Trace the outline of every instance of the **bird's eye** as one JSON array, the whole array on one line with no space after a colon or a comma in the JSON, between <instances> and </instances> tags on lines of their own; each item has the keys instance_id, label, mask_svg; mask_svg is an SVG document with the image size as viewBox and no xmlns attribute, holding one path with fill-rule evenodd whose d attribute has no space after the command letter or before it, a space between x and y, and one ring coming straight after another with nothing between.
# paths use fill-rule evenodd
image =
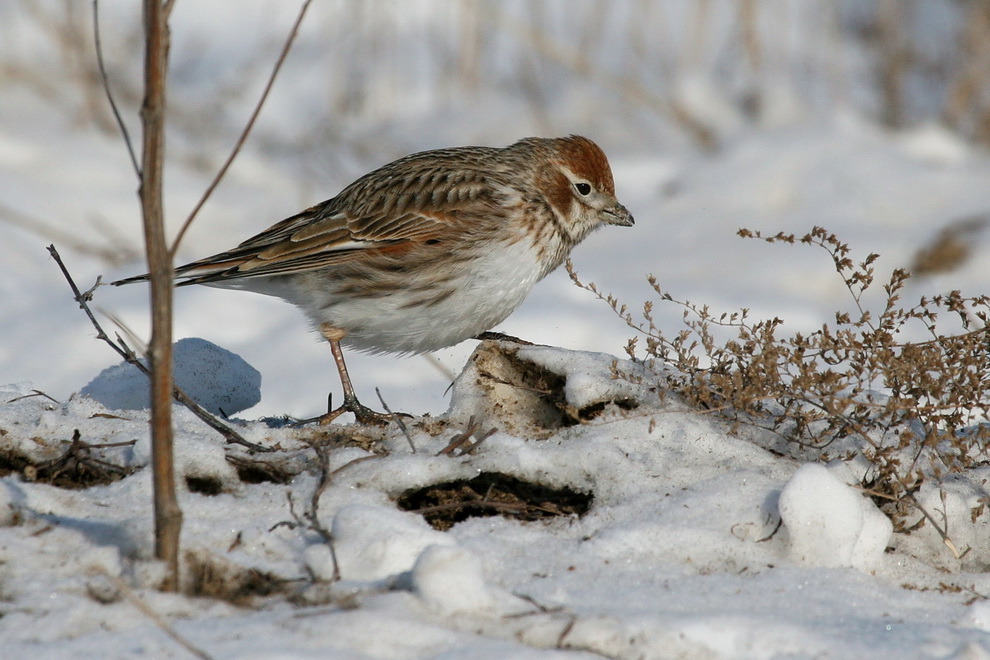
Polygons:
<instances>
[{"instance_id":1,"label":"bird's eye","mask_svg":"<svg viewBox=\"0 0 990 660\"><path fill-rule=\"evenodd\" d=\"M579 182L574 184L575 190L582 196L586 196L591 193L592 188L591 185L585 182Z\"/></svg>"}]
</instances>

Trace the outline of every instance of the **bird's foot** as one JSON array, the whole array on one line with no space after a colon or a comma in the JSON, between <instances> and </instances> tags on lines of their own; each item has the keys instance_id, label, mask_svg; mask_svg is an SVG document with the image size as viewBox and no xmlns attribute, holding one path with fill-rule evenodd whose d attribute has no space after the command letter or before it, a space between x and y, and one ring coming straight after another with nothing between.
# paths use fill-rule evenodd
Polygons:
<instances>
[{"instance_id":1,"label":"bird's foot","mask_svg":"<svg viewBox=\"0 0 990 660\"><path fill-rule=\"evenodd\" d=\"M505 341L522 345L533 346L533 342L526 341L517 337L499 332L486 331L474 336L473 339L480 340L484 340Z\"/></svg>"},{"instance_id":2,"label":"bird's foot","mask_svg":"<svg viewBox=\"0 0 990 660\"><path fill-rule=\"evenodd\" d=\"M378 412L360 403L356 397L345 397L343 404L321 416L299 422L305 424L315 422L322 425L328 424L347 412L354 414L356 421L363 425L386 426L397 417L412 417L405 413Z\"/></svg>"}]
</instances>

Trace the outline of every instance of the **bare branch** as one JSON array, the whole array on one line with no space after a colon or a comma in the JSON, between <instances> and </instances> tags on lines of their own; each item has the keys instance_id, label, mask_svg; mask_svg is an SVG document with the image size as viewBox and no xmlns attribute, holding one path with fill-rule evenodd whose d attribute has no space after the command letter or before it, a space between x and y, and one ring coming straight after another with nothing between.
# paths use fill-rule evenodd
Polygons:
<instances>
[{"instance_id":1,"label":"bare branch","mask_svg":"<svg viewBox=\"0 0 990 660\"><path fill-rule=\"evenodd\" d=\"M130 136L114 98L111 90L103 56L102 44L100 34L98 8L99 0L93 0L93 17L95 48L97 57L97 61L103 87L117 124L120 130L128 152L134 172L140 182L142 174Z\"/></svg>"},{"instance_id":2,"label":"bare branch","mask_svg":"<svg viewBox=\"0 0 990 660\"><path fill-rule=\"evenodd\" d=\"M144 97L141 109L142 133L142 174L139 192L151 291L151 339L147 356L151 372L151 433L155 531L155 555L169 567L161 588L166 591L178 591L180 583L180 537L182 522L182 512L177 499L173 453L172 403L173 393L172 301L174 271L165 233L163 199L166 83L169 43L169 28L160 0L144 0L143 11L145 42L144 83Z\"/></svg>"},{"instance_id":3,"label":"bare branch","mask_svg":"<svg viewBox=\"0 0 990 660\"><path fill-rule=\"evenodd\" d=\"M406 439L411 449L412 453L416 453L416 448L407 428L402 419L402 415L394 412L391 410L385 401L378 387L374 388L383 407L395 422Z\"/></svg>"},{"instance_id":4,"label":"bare branch","mask_svg":"<svg viewBox=\"0 0 990 660\"><path fill-rule=\"evenodd\" d=\"M222 179L240 151L254 125L267 98L273 86L275 80L288 54L297 35L300 26L312 0L305 0L289 35L275 64L264 89L251 115L231 153L181 227L170 248L170 255L173 259L185 234L198 214ZM168 10L173 2L169 0Z\"/></svg>"},{"instance_id":5,"label":"bare branch","mask_svg":"<svg viewBox=\"0 0 990 660\"><path fill-rule=\"evenodd\" d=\"M49 245L48 250L57 264L73 292L74 298L87 316L97 333L97 338L108 344L120 357L150 378L151 372L132 349L118 336L116 343L108 336L88 306L88 302L91 298L92 289L86 292L81 292L68 271L54 245ZM200 406L180 388L176 386L172 389L174 399L223 436L228 443L241 445L255 452L272 452L272 449L246 440L223 422Z\"/></svg>"},{"instance_id":6,"label":"bare branch","mask_svg":"<svg viewBox=\"0 0 990 660\"><path fill-rule=\"evenodd\" d=\"M80 232L76 226L73 231L66 231L46 220L33 214L25 213L0 202L0 221L40 237L48 241L53 241L68 246L77 253L96 257L106 263L111 265L124 263L133 260L140 252L112 236L108 237L104 227L97 227L102 233L91 240L86 240L79 235L89 232Z\"/></svg>"},{"instance_id":7,"label":"bare branch","mask_svg":"<svg viewBox=\"0 0 990 660\"><path fill-rule=\"evenodd\" d=\"M323 526L319 519L319 502L322 495L330 483L332 476L337 472L329 470L329 457L326 447L320 444L314 444L313 448L317 456L320 472L320 482L314 490L310 500L310 505L304 516L310 529L319 535L328 547L333 565L332 581L340 581L341 575L334 540L332 533Z\"/></svg>"},{"instance_id":8,"label":"bare branch","mask_svg":"<svg viewBox=\"0 0 990 660\"><path fill-rule=\"evenodd\" d=\"M101 570L100 574L113 585L116 590L134 607L153 622L165 634L196 657L202 660L211 660L211 656L178 633L175 629L166 619L156 612L147 604L120 578Z\"/></svg>"}]
</instances>

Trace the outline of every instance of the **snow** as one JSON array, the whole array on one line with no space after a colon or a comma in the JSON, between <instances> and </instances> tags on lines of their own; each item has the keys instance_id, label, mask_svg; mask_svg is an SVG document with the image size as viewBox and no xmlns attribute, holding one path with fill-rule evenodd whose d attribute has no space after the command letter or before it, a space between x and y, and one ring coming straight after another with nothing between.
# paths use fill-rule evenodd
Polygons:
<instances>
[{"instance_id":1,"label":"snow","mask_svg":"<svg viewBox=\"0 0 990 660\"><path fill-rule=\"evenodd\" d=\"M845 472L850 478L849 482L844 482L826 467L819 464L806 464L800 467L781 492L778 507L781 519L789 534L790 556L795 562L812 566L829 567L852 567L868 570L877 564L887 547L893 528L889 519L869 500L852 488L852 473L840 462L834 472Z\"/></svg>"},{"instance_id":2,"label":"snow","mask_svg":"<svg viewBox=\"0 0 990 660\"><path fill-rule=\"evenodd\" d=\"M347 505L335 514L331 528L342 573L355 580L374 581L393 576L411 569L419 556L428 547L449 543L447 536L434 530L421 519L416 519L394 510L380 506Z\"/></svg>"},{"instance_id":3,"label":"snow","mask_svg":"<svg viewBox=\"0 0 990 660\"><path fill-rule=\"evenodd\" d=\"M238 452L177 408L178 456L187 583L207 575L219 594L255 569L289 582L288 596L244 597L237 606L219 600L161 594L153 588L162 575L150 552L150 475L146 468L112 484L72 492L11 475L0 480L6 511L0 541L6 601L0 636L14 656L58 654L127 656L132 651L179 658L183 652L121 594L127 588L188 640L217 657L536 657L557 648L615 657L762 657L799 656L858 657L877 650L896 657L981 657L989 643L983 599L990 581L978 568L988 550L974 547L975 558L949 575L924 561L946 548L906 552L875 505L848 484L853 474L844 466L800 465L762 449L760 438L732 435L718 419L658 398L649 386L587 377L610 370L614 358L605 354L488 343L477 350L475 365L488 353L514 355L520 374L539 366L561 377L571 405L605 404L602 414L587 423L564 427L540 441L505 432L502 424L518 412L494 404L481 426L498 429L469 454L438 456L481 398L505 405L498 390L484 389L477 371L461 374L448 413L408 423L416 454L395 426L376 440L390 453L377 455L354 446L329 453L333 477L319 495L317 518L331 533L342 581L333 583L333 556L323 538L299 522L319 483L310 442L327 439L320 429L273 429L258 421L241 424L281 446L280 459L299 471L288 485L242 483L224 455ZM495 516L469 518L445 532L434 530L418 514L395 507L404 491L494 472L592 495L588 514L526 523ZM102 449L104 459L135 466L147 466L147 411L114 412L86 398L59 404L34 395L0 407L5 446L50 456L66 446L66 428L92 439L137 438L135 447ZM216 477L223 492L211 496L187 489L187 477ZM949 507L951 530L963 526L969 510ZM27 385L6 387L5 400L30 394ZM635 408L618 408L617 395Z\"/></svg>"},{"instance_id":4,"label":"snow","mask_svg":"<svg viewBox=\"0 0 990 660\"><path fill-rule=\"evenodd\" d=\"M480 558L466 549L444 545L432 545L425 549L417 559L411 573L411 589L427 608L445 616L468 613L489 614L493 609L493 599L489 593L482 571L482 564Z\"/></svg>"},{"instance_id":5,"label":"snow","mask_svg":"<svg viewBox=\"0 0 990 660\"><path fill-rule=\"evenodd\" d=\"M229 416L250 408L261 400L261 374L240 357L208 341L197 338L184 338L173 344L173 377L176 385L194 401L214 415ZM80 394L96 400L109 408L124 410L136 410L148 408L150 404L150 388L147 376L134 366L124 361L104 370L80 390Z\"/></svg>"},{"instance_id":6,"label":"snow","mask_svg":"<svg viewBox=\"0 0 990 660\"><path fill-rule=\"evenodd\" d=\"M926 483L914 497L948 529L956 554L930 524L898 533L859 485L870 470L864 459L820 465L780 455L779 440L660 395L655 376L619 356L632 332L601 303L554 272L499 329L538 345L468 342L437 354L449 377L424 359L347 354L359 398L377 408L376 386L391 409L415 413L404 432L348 425L292 427L281 418L319 415L339 385L329 352L292 307L265 297L200 287L176 292L179 383L230 420L245 439L277 450L259 455L229 444L185 409L175 408L177 486L183 513L183 594L159 591L165 568L154 559L146 389L95 336L43 247L53 241L81 286L143 272L134 177L119 137L98 111L104 100L73 77L93 59L52 43L85 13L14 1L0 6L0 56L7 65L0 94L0 299L4 315L0 359L0 461L12 470L0 478L0 656L42 658L191 657L165 628L215 658L953 658L990 658L990 522L970 513L986 499L987 466ZM722 312L750 308L752 317L782 317L789 332L815 328L852 304L824 253L737 239L736 228L797 232L822 224L852 245L854 259L879 251L878 275L905 265L948 224L990 213L990 159L986 150L927 120L894 131L868 113L865 53L821 30L819 3L796 2L778 15L766 2L762 80L718 78L735 55L714 45L735 28L731 3L711 4L710 60L692 43L694 3L611 3L591 74L578 76L566 62L567 44L597 47L583 26L596 5L548 1L537 16L528 3L462 4L515 18L474 36L443 1L421 0L376 9L360 3L316 2L251 140L178 251L184 261L216 252L333 193L367 170L417 149L464 144L505 145L525 135L588 134L610 154L620 200L636 215L636 227L602 229L573 253L578 273L634 308L655 297L644 278L654 272L665 291ZM173 232L230 149L293 15L289 4L260 1L176 4L166 208ZM526 521L496 515L470 517L441 532L398 503L405 493L499 474L588 497L588 511ZM132 93L140 74L133 2L101 1L107 62L134 135L137 115ZM986 233L967 235L974 256L951 273L911 280L905 300L960 289L982 294L990 270ZM72 456L126 469L124 478L76 490L47 483L36 472L74 450L74 434L89 447ZM111 336L116 322L147 338L147 290L133 286L95 289L93 306ZM609 79L669 94L714 131L716 147L701 149L668 117ZM849 93L831 95L816 62L835 48ZM497 55L469 88L470 61L454 58L474 40ZM642 24L669 38L640 45L622 36L643 10ZM629 53L639 47L669 67L658 84ZM653 318L667 331L680 329L682 309L657 303ZM751 118L737 100L750 84L760 88L762 110ZM519 26L543 20L553 42L533 45ZM257 462L273 464L286 478L258 479ZM472 439L458 450L441 453L466 431ZM315 446L326 447L325 484Z\"/></svg>"}]
</instances>

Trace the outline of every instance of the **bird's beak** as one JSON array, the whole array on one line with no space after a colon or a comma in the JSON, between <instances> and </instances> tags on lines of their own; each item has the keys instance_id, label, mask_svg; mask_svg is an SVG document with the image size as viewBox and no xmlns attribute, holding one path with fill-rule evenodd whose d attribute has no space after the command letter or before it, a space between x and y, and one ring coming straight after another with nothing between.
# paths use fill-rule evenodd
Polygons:
<instances>
[{"instance_id":1,"label":"bird's beak","mask_svg":"<svg viewBox=\"0 0 990 660\"><path fill-rule=\"evenodd\" d=\"M604 217L603 221L607 224L621 226L634 226L634 219L630 213L623 205L616 203L615 206L603 210Z\"/></svg>"}]
</instances>

